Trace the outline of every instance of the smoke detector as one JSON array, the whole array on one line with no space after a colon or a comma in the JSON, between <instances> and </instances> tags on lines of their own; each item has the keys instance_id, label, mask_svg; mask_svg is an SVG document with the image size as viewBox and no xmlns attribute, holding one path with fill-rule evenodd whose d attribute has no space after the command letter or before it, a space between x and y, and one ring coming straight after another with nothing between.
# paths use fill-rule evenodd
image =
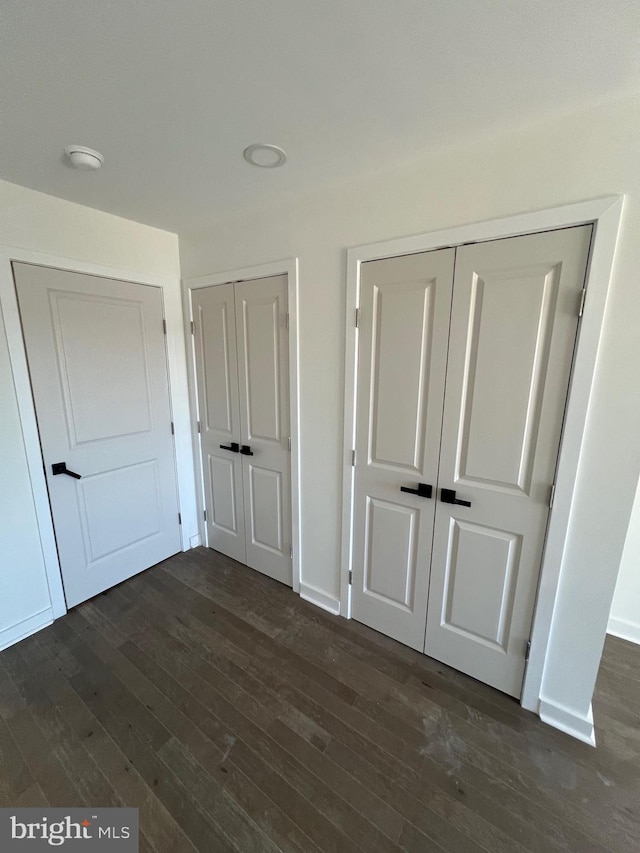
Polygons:
<instances>
[{"instance_id":1,"label":"smoke detector","mask_svg":"<svg viewBox=\"0 0 640 853\"><path fill-rule=\"evenodd\" d=\"M76 145L69 145L64 150L67 157L70 163L74 168L87 171L97 170L104 164L104 156L99 152L84 146Z\"/></svg>"}]
</instances>

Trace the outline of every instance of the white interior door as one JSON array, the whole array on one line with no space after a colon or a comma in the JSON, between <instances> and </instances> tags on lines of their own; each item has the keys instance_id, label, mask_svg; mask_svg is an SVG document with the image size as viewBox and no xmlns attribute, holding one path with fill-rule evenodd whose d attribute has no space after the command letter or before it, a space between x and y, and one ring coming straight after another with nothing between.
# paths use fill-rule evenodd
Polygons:
<instances>
[{"instance_id":1,"label":"white interior door","mask_svg":"<svg viewBox=\"0 0 640 853\"><path fill-rule=\"evenodd\" d=\"M363 263L361 278L358 363L358 397L356 417L356 451L352 601L352 617L414 648L423 649L431 552L453 274L454 249L443 250ZM402 487L418 491L421 483L424 495L402 491ZM428 487L433 489L433 497L427 497Z\"/></svg>"},{"instance_id":2,"label":"white interior door","mask_svg":"<svg viewBox=\"0 0 640 853\"><path fill-rule=\"evenodd\" d=\"M287 275L282 275L235 284L235 294L241 424L241 451L243 470L246 542L246 564L288 585L292 585L291 534L290 455L289 448L290 426L287 318Z\"/></svg>"},{"instance_id":3,"label":"white interior door","mask_svg":"<svg viewBox=\"0 0 640 853\"><path fill-rule=\"evenodd\" d=\"M18 263L14 270L44 462L67 603L70 608L181 550L161 292L160 288ZM72 473L53 474L55 464Z\"/></svg>"},{"instance_id":4,"label":"white interior door","mask_svg":"<svg viewBox=\"0 0 640 853\"><path fill-rule=\"evenodd\" d=\"M511 695L520 696L533 611L560 438L592 228L586 226L460 247L457 251L432 564L425 646L426 653ZM444 490L455 490L455 499L470 505L442 502L453 497Z\"/></svg>"},{"instance_id":5,"label":"white interior door","mask_svg":"<svg viewBox=\"0 0 640 853\"><path fill-rule=\"evenodd\" d=\"M288 366L287 313L287 276L281 275L266 278L194 289L192 295L202 460L209 546L282 582L292 585L291 536L289 372Z\"/></svg>"},{"instance_id":6,"label":"white interior door","mask_svg":"<svg viewBox=\"0 0 640 853\"><path fill-rule=\"evenodd\" d=\"M242 459L239 453L241 433L237 357L234 284L225 284L220 286L195 289L192 294L197 389L198 393L202 465L205 495L207 536L209 546L241 562L246 562L245 526L242 475Z\"/></svg>"}]
</instances>

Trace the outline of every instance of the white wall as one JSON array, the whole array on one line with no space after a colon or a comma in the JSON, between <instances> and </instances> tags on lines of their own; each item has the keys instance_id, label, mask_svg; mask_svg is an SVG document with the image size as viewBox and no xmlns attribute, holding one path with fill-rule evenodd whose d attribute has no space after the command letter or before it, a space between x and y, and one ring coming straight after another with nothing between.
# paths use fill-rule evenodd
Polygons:
<instances>
[{"instance_id":1,"label":"white wall","mask_svg":"<svg viewBox=\"0 0 640 853\"><path fill-rule=\"evenodd\" d=\"M173 278L180 275L176 235L3 181L0 181L0 245L26 248L53 255L145 273L152 273ZM90 181L91 174L83 175Z\"/></svg>"},{"instance_id":2,"label":"white wall","mask_svg":"<svg viewBox=\"0 0 640 853\"><path fill-rule=\"evenodd\" d=\"M640 644L640 482L637 490L625 543L608 626L609 633ZM636 377L636 394L640 393L637 388L638 378Z\"/></svg>"},{"instance_id":3,"label":"white wall","mask_svg":"<svg viewBox=\"0 0 640 853\"><path fill-rule=\"evenodd\" d=\"M4 323L0 322L0 476L2 484L0 491L0 643L0 649L29 632L31 625L49 622L51 604L28 470L4 327Z\"/></svg>"},{"instance_id":4,"label":"white wall","mask_svg":"<svg viewBox=\"0 0 640 853\"><path fill-rule=\"evenodd\" d=\"M215 224L199 233L181 235L180 244L183 277L191 277L293 256L300 257L300 349L302 516L302 580L336 599L339 594L340 489L343 374L345 326L345 248L356 245L618 193L628 194L588 426L578 496L572 511L569 545L563 570L543 688L544 697L582 720L587 718L640 464L640 398L637 392L637 367L640 362L640 303L637 279L640 257L640 100L607 105L504 136L453 150L362 179L325 188L301 201L283 200L279 205Z\"/></svg>"},{"instance_id":5,"label":"white wall","mask_svg":"<svg viewBox=\"0 0 640 853\"><path fill-rule=\"evenodd\" d=\"M187 384L180 295L178 242L175 235L0 181L0 247L16 247L59 257L142 274L156 274L169 284L165 288L165 309L168 323L172 387L178 453L186 460L181 469L181 498L186 540L197 532L191 455ZM45 622L51 603L27 463L12 371L5 333L9 306L4 304L4 321L0 325L0 649Z\"/></svg>"}]
</instances>

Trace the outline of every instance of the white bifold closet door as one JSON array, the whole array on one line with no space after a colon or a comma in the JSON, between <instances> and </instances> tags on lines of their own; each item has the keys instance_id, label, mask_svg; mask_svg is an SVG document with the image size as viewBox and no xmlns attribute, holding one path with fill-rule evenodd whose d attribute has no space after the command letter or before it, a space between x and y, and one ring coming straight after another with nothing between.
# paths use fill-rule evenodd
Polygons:
<instances>
[{"instance_id":1,"label":"white bifold closet door","mask_svg":"<svg viewBox=\"0 0 640 853\"><path fill-rule=\"evenodd\" d=\"M584 226L362 264L361 277L352 603L353 617L513 696L520 695L556 466L592 228Z\"/></svg>"},{"instance_id":2,"label":"white bifold closet door","mask_svg":"<svg viewBox=\"0 0 640 853\"><path fill-rule=\"evenodd\" d=\"M287 325L287 276L281 276L195 289L192 293L196 369L208 546L287 584L292 584L291 547L289 385Z\"/></svg>"}]
</instances>

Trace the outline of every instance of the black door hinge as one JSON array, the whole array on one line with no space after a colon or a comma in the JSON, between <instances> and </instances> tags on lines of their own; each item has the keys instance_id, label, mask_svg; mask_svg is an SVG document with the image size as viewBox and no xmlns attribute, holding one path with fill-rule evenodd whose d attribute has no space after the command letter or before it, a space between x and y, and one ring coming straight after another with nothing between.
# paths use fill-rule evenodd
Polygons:
<instances>
[{"instance_id":1,"label":"black door hinge","mask_svg":"<svg viewBox=\"0 0 640 853\"><path fill-rule=\"evenodd\" d=\"M179 525L182 525L182 522L181 513L178 513L178 521Z\"/></svg>"}]
</instances>

